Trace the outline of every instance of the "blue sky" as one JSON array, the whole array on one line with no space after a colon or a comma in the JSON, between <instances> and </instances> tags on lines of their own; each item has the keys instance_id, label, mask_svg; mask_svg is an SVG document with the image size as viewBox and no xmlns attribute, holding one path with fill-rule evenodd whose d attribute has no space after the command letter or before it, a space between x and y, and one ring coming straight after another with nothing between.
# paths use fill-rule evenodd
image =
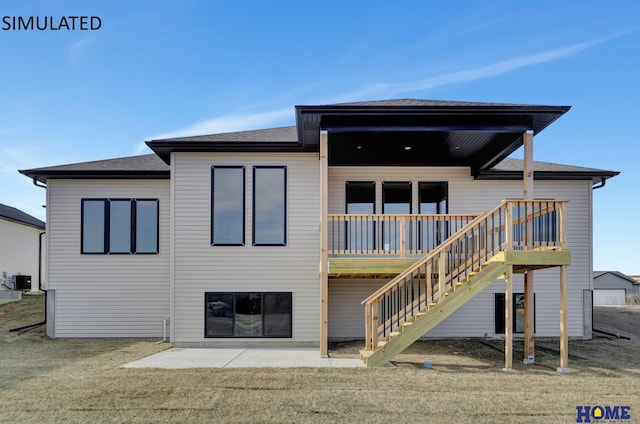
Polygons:
<instances>
[{"instance_id":1,"label":"blue sky","mask_svg":"<svg viewBox=\"0 0 640 424\"><path fill-rule=\"evenodd\" d=\"M623 172L594 193L594 268L640 274L636 242L640 239L640 227L637 220L640 176L638 132L640 83L640 1L538 1L534 2L490 1L348 1L301 2L269 1L60 1L0 0L0 16L100 16L103 26L97 31L0 31L0 201L44 219L45 192L15 170L149 153L143 143L147 139L289 125L294 124L294 105L409 97L431 99L569 105L573 109L534 139L534 156L537 160L614 170Z\"/></svg>"}]
</instances>

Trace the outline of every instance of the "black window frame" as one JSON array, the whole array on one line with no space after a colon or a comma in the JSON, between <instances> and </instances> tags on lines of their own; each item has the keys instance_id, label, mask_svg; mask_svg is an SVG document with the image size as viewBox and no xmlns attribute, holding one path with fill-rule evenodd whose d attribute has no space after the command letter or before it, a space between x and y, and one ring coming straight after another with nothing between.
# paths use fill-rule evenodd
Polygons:
<instances>
[{"instance_id":1,"label":"black window frame","mask_svg":"<svg viewBox=\"0 0 640 424\"><path fill-rule=\"evenodd\" d=\"M408 185L409 191L409 210L408 214L413 214L413 186L412 181L383 181L381 188L382 194L381 192L382 200L382 214L395 214L393 213L389 213L385 212L385 208L386 200L387 195L385 189L385 185L389 186L393 184L399 185L402 184Z\"/></svg>"},{"instance_id":2,"label":"black window frame","mask_svg":"<svg viewBox=\"0 0 640 424\"><path fill-rule=\"evenodd\" d=\"M225 339L243 339L247 338L262 339L270 338L274 339L278 338L281 339L293 337L293 292L269 292L255 291L239 292L213 291L204 293L204 322L203 326L204 334L204 338ZM262 335L254 336L241 335L241 336L236 335L236 295L259 295L261 298L261 329ZM289 299L289 308L288 312L289 318L288 335L264 335L265 330L264 295L287 295ZM233 335L208 335L208 319L207 312L209 300L209 295L228 295L233 296L232 309L232 321L231 326Z\"/></svg>"},{"instance_id":3,"label":"black window frame","mask_svg":"<svg viewBox=\"0 0 640 424\"><path fill-rule=\"evenodd\" d=\"M505 293L494 293L494 334L505 334L504 310L505 306ZM515 292L511 294L513 299L512 304L512 330L513 334L524 334L524 331L517 331L516 326L516 315L517 307L516 296L522 296L524 303L524 293ZM536 296L534 292L534 299L533 303L534 307L534 335L536 331Z\"/></svg>"},{"instance_id":4,"label":"black window frame","mask_svg":"<svg viewBox=\"0 0 640 424\"><path fill-rule=\"evenodd\" d=\"M344 245L347 250L358 250L363 248L363 242L366 243L365 249L370 250L375 250L378 243L376 239L377 231L375 224L373 222L367 225L371 225L371 237L363 240L351 240L350 222L344 222ZM373 193L372 210L372 214L376 214L376 181L345 181L345 192L344 196L345 204L345 214L359 214L357 213L349 212L349 207L350 203L348 194L350 185L355 186L356 184L365 185L371 185Z\"/></svg>"},{"instance_id":5,"label":"black window frame","mask_svg":"<svg viewBox=\"0 0 640 424\"><path fill-rule=\"evenodd\" d=\"M160 209L159 199L155 198L81 198L81 221L80 244L80 251L82 255L159 255L160 221L159 217ZM110 206L111 202L126 202L130 202L130 248L128 252L124 251L120 252L111 252L110 245L110 234L111 225L110 220L111 216L110 211ZM155 251L142 251L138 252L136 243L137 235L137 201L156 202L156 246ZM84 240L85 218L85 202L103 202L104 208L103 237L103 250L95 252L85 252Z\"/></svg>"},{"instance_id":6,"label":"black window frame","mask_svg":"<svg viewBox=\"0 0 640 424\"><path fill-rule=\"evenodd\" d=\"M444 211L436 212L436 214L449 214L449 181L418 181L418 214L424 214L421 207L422 203L421 189L421 185L430 184L441 184L444 186L445 194L445 200L446 202Z\"/></svg>"},{"instance_id":7,"label":"black window frame","mask_svg":"<svg viewBox=\"0 0 640 424\"><path fill-rule=\"evenodd\" d=\"M287 246L288 214L288 198L287 194L288 189L287 166L281 165L254 165L252 168L252 246ZM283 169L283 197L284 201L283 208L283 239L282 243L268 243L256 242L256 172L261 169Z\"/></svg>"},{"instance_id":8,"label":"black window frame","mask_svg":"<svg viewBox=\"0 0 640 424\"><path fill-rule=\"evenodd\" d=\"M400 221L391 222L393 221L387 222L383 221L381 224L381 241L383 249L387 251L387 247L392 251L400 251ZM388 192L384 189L393 185L404 185L408 186L409 200L408 198L409 211L398 214L401 215L413 213L413 186L412 181L383 181L381 185L382 214L394 215L398 215L397 213L386 211ZM406 232L406 241L408 249L413 249L412 236L411 238L412 228L412 222L410 219L407 223ZM391 205L396 203L388 203Z\"/></svg>"},{"instance_id":9,"label":"black window frame","mask_svg":"<svg viewBox=\"0 0 640 424\"><path fill-rule=\"evenodd\" d=\"M210 208L211 212L210 225L210 242L211 246L245 246L246 240L246 167L243 165L211 165L211 203ZM242 169L242 232L241 243L216 243L214 240L214 220L215 212L214 199L215 177L215 169Z\"/></svg>"}]
</instances>

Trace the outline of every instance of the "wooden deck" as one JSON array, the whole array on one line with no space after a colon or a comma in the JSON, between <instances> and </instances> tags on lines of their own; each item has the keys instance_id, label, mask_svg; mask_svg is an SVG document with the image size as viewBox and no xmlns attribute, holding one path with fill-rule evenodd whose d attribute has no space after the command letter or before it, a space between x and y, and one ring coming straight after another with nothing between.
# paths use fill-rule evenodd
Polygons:
<instances>
[{"instance_id":1,"label":"wooden deck","mask_svg":"<svg viewBox=\"0 0 640 424\"><path fill-rule=\"evenodd\" d=\"M368 258L338 257L336 258L329 258L328 275L330 279L394 278L415 263L420 258L411 258L405 259L384 257ZM517 273L554 267L571 264L571 251L559 250L533 250L531 251L505 251L498 254L494 259L513 266L513 272Z\"/></svg>"}]
</instances>

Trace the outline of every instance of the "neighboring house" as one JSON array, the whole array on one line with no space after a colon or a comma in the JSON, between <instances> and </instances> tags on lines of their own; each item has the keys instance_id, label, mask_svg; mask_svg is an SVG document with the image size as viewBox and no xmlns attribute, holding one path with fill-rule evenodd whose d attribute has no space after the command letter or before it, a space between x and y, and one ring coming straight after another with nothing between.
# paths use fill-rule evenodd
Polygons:
<instances>
[{"instance_id":1,"label":"neighboring house","mask_svg":"<svg viewBox=\"0 0 640 424\"><path fill-rule=\"evenodd\" d=\"M164 319L170 319L170 340L175 346L260 344L319 345L321 354L327 354L327 340L366 339L368 364L375 364L421 337L475 337L504 335L509 341L513 332L548 337L590 338L592 274L592 188L618 172L532 161L531 139L570 108L563 107L402 99L332 105L295 107L297 126L149 141L154 154L19 171L47 186L49 335L53 337L162 337ZM505 307L505 275L510 286L515 307ZM506 158L525 144L525 160ZM369 355L375 351L382 356L374 361ZM374 293L363 308L360 302Z\"/></svg>"},{"instance_id":2,"label":"neighboring house","mask_svg":"<svg viewBox=\"0 0 640 424\"><path fill-rule=\"evenodd\" d=\"M620 305L626 305L626 294L636 294L640 292L640 282L622 273L615 271L594 271L593 276L593 302L594 306Z\"/></svg>"},{"instance_id":3,"label":"neighboring house","mask_svg":"<svg viewBox=\"0 0 640 424\"><path fill-rule=\"evenodd\" d=\"M44 222L26 213L7 205L0 204L0 283L1 289L14 289L12 277L18 275L26 280L30 280L30 291L37 291L40 283L40 254L41 236L46 228Z\"/></svg>"}]
</instances>

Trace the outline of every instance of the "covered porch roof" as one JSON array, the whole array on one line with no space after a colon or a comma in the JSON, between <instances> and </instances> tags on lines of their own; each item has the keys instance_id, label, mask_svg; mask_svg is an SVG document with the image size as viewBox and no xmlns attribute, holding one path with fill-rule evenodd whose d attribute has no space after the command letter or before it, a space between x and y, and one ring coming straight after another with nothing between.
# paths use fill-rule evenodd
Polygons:
<instances>
[{"instance_id":1,"label":"covered porch roof","mask_svg":"<svg viewBox=\"0 0 640 424\"><path fill-rule=\"evenodd\" d=\"M329 165L412 166L468 166L474 177L493 167L523 145L523 132L530 131L537 134L571 108L567 106L549 106L400 99L395 100L349 103L319 106L296 106L297 131L299 143L307 148L318 145L320 130L326 130L329 134Z\"/></svg>"}]
</instances>

